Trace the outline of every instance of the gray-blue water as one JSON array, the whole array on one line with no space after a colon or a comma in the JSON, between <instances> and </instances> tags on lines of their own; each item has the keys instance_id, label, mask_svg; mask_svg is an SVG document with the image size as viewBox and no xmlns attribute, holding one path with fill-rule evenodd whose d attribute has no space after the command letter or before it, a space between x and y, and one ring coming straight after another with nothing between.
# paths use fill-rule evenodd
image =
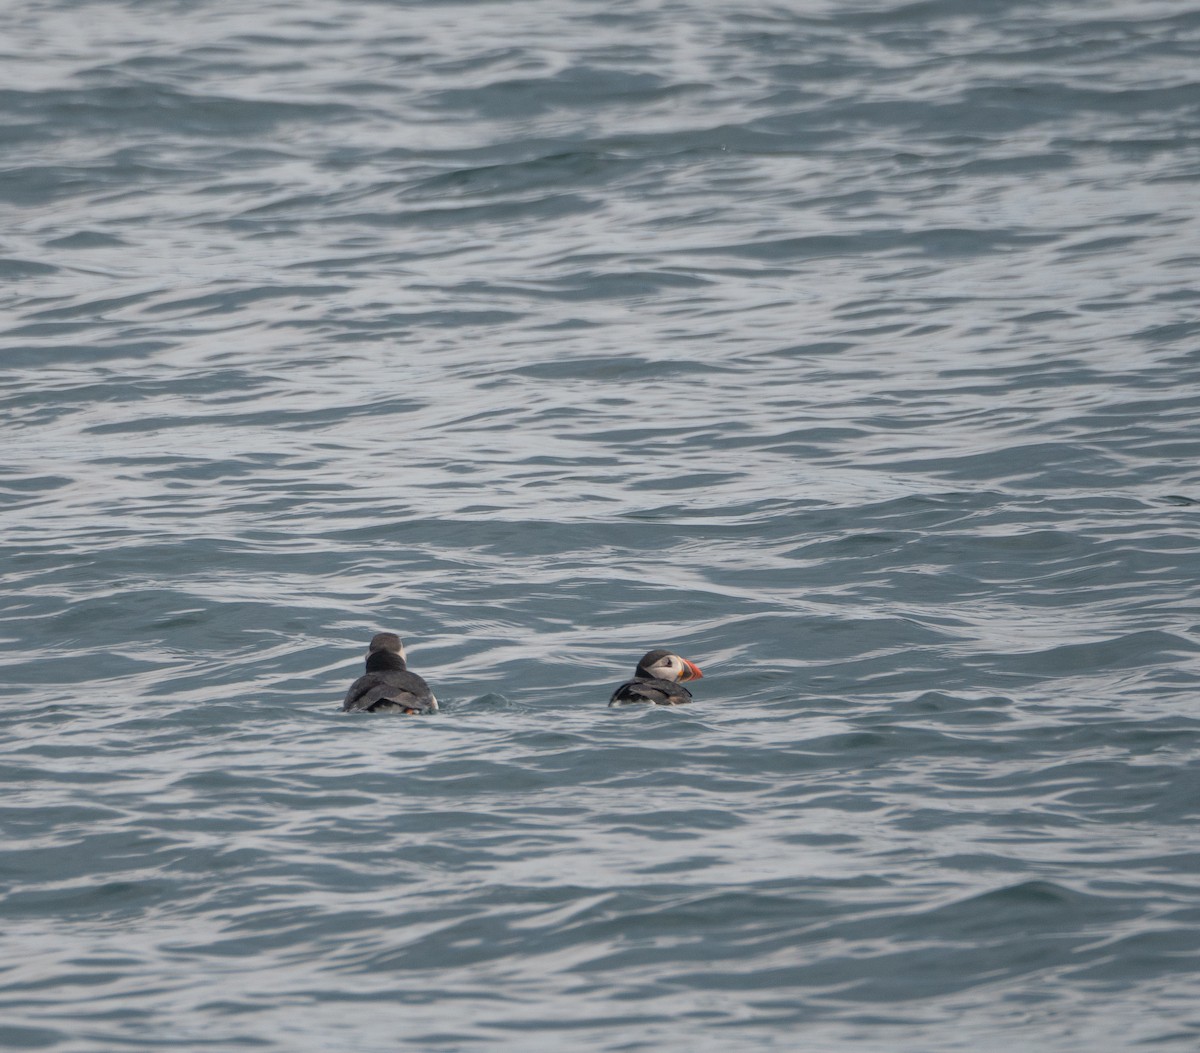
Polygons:
<instances>
[{"instance_id":1,"label":"gray-blue water","mask_svg":"<svg viewBox=\"0 0 1200 1053\"><path fill-rule=\"evenodd\" d=\"M1157 0L738 3L650 0L426 3L41 1L0 12L0 768L0 1046L71 1053L180 1049L246 1053L542 1051L990 1053L1198 1048L1200 953L1200 10ZM443 706L429 719L339 713L372 632L397 630ZM608 694L653 646L671 646L704 668L690 707L607 709Z\"/></svg>"}]
</instances>

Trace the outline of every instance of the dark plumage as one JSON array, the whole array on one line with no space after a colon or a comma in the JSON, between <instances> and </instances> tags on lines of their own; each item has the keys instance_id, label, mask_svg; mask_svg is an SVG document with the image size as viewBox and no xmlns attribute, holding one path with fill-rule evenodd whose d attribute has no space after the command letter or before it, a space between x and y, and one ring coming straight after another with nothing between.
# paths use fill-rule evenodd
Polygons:
<instances>
[{"instance_id":1,"label":"dark plumage","mask_svg":"<svg viewBox=\"0 0 1200 1053\"><path fill-rule=\"evenodd\" d=\"M679 683L701 678L703 674L695 664L668 650L659 649L647 653L638 664L634 678L620 685L610 698L609 706L643 703L662 705L678 705L692 702L692 694Z\"/></svg>"},{"instance_id":2,"label":"dark plumage","mask_svg":"<svg viewBox=\"0 0 1200 1053\"><path fill-rule=\"evenodd\" d=\"M353 683L347 693L342 707L344 711L401 712L409 714L431 713L438 711L438 704L427 683L419 676L407 670L404 647L399 637L392 633L379 633L372 638L366 659L366 672Z\"/></svg>"}]
</instances>

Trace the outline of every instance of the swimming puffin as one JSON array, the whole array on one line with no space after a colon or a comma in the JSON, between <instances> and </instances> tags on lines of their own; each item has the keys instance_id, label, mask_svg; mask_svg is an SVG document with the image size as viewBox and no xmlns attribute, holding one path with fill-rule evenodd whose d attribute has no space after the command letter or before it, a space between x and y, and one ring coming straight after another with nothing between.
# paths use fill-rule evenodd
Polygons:
<instances>
[{"instance_id":1,"label":"swimming puffin","mask_svg":"<svg viewBox=\"0 0 1200 1053\"><path fill-rule=\"evenodd\" d=\"M639 703L650 703L660 705L679 705L691 702L692 694L679 682L699 679L703 675L699 667L690 661L667 650L658 649L648 652L639 662L633 679L619 686L613 694L609 703L610 707Z\"/></svg>"},{"instance_id":2,"label":"swimming puffin","mask_svg":"<svg viewBox=\"0 0 1200 1053\"><path fill-rule=\"evenodd\" d=\"M395 633L381 632L372 637L366 657L366 672L353 683L347 693L342 707L344 711L397 712L408 714L434 713L438 710L437 701L424 679L407 670L404 646Z\"/></svg>"}]
</instances>

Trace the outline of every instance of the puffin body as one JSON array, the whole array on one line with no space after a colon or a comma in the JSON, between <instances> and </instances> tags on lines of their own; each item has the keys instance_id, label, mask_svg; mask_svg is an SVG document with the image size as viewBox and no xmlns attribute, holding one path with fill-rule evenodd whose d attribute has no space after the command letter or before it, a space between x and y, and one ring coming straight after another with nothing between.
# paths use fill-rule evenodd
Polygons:
<instances>
[{"instance_id":1,"label":"puffin body","mask_svg":"<svg viewBox=\"0 0 1200 1053\"><path fill-rule=\"evenodd\" d=\"M392 633L378 633L372 638L366 658L366 672L353 683L347 693L342 707L343 711L372 712L400 712L408 714L432 713L438 711L438 704L427 683L419 676L407 670L404 647L399 637Z\"/></svg>"},{"instance_id":2,"label":"puffin body","mask_svg":"<svg viewBox=\"0 0 1200 1053\"><path fill-rule=\"evenodd\" d=\"M609 703L610 707L640 703L663 705L678 705L692 702L692 695L680 682L702 678L703 674L694 663L670 651L659 649L647 653L638 664L634 678L620 685L613 694Z\"/></svg>"}]
</instances>

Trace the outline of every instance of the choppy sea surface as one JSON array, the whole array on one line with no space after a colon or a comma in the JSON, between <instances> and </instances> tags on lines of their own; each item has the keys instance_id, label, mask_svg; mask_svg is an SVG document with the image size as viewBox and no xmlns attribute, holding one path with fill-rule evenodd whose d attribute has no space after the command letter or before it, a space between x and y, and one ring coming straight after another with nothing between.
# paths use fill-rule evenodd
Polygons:
<instances>
[{"instance_id":1,"label":"choppy sea surface","mask_svg":"<svg viewBox=\"0 0 1200 1053\"><path fill-rule=\"evenodd\" d=\"M40 1L0 12L0 1046L69 1053L172 1049L234 1051L951 1051L1196 1049L1200 1037L1200 10L1157 1L704 3L688 0L394 3L342 0L177 3ZM340 713L372 632L396 630L443 705L429 719ZM704 668L691 707L607 709L608 695L655 646L672 647Z\"/></svg>"}]
</instances>

